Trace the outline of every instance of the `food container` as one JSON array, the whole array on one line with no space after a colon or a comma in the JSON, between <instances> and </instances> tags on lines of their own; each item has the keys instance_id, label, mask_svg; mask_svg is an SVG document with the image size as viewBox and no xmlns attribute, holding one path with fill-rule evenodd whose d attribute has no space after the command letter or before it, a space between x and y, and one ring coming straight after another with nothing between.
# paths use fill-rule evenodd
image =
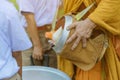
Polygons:
<instances>
[{"instance_id":1,"label":"food container","mask_svg":"<svg viewBox=\"0 0 120 80\"><path fill-rule=\"evenodd\" d=\"M23 73L22 80L71 80L66 74L59 70L53 68L40 66L26 66L24 67L23 68Z\"/></svg>"}]
</instances>

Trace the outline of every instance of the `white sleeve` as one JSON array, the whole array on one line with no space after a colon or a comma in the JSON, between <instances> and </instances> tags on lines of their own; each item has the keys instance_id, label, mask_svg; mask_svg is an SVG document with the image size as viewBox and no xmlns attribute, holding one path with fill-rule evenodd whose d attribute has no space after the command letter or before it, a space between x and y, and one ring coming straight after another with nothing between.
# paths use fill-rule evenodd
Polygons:
<instances>
[{"instance_id":1,"label":"white sleeve","mask_svg":"<svg viewBox=\"0 0 120 80\"><path fill-rule=\"evenodd\" d=\"M19 18L16 16L10 20L9 21L9 34L11 42L12 51L21 51L31 48L32 45L31 42L28 37L27 32L26 34L25 30L21 24Z\"/></svg>"},{"instance_id":2,"label":"white sleeve","mask_svg":"<svg viewBox=\"0 0 120 80\"><path fill-rule=\"evenodd\" d=\"M9 42L9 37L8 39L7 34L4 33L6 29L5 30L7 21L5 20L7 20L5 16L1 14L0 15L0 70L3 68L6 63L6 59L7 61L10 54L11 55L12 54L11 50L9 46L10 45Z\"/></svg>"},{"instance_id":3,"label":"white sleeve","mask_svg":"<svg viewBox=\"0 0 120 80\"><path fill-rule=\"evenodd\" d=\"M0 15L1 13L0 20L0 29L8 39L6 39L6 42L8 42L8 44L12 50L13 51L20 51L24 50L29 49L32 45L28 37L26 31L25 33L25 29L24 29L20 20L19 14L15 8L14 7L14 6L7 2L3 2L5 3L2 5L0 5L0 12L1 10ZM8 5L7 6L7 7L4 6ZM4 7L4 11L3 9ZM2 14L3 12L3 16ZM3 20L4 18L4 22Z\"/></svg>"},{"instance_id":4,"label":"white sleeve","mask_svg":"<svg viewBox=\"0 0 120 80\"><path fill-rule=\"evenodd\" d=\"M34 7L32 2L30 1L32 0L17 0L18 6L19 4L20 11L25 12L29 12L34 13Z\"/></svg>"},{"instance_id":5,"label":"white sleeve","mask_svg":"<svg viewBox=\"0 0 120 80\"><path fill-rule=\"evenodd\" d=\"M5 42L4 38L2 38L1 32L0 32L0 45L1 47L0 47L0 71L4 66L6 64L7 59L8 59L9 55L11 55L12 53L11 50L8 44L7 44L7 42ZM4 37L4 36L3 37Z\"/></svg>"}]
</instances>

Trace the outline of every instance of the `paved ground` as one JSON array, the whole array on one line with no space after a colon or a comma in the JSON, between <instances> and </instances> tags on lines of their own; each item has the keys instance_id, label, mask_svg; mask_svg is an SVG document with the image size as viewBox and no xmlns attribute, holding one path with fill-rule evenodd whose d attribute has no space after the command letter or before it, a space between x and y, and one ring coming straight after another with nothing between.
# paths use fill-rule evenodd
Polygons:
<instances>
[{"instance_id":1,"label":"paved ground","mask_svg":"<svg viewBox=\"0 0 120 80\"><path fill-rule=\"evenodd\" d=\"M22 65L24 66L28 66L32 65L32 63L30 57L32 53L31 51L33 50L31 49L27 50L22 52Z\"/></svg>"}]
</instances>

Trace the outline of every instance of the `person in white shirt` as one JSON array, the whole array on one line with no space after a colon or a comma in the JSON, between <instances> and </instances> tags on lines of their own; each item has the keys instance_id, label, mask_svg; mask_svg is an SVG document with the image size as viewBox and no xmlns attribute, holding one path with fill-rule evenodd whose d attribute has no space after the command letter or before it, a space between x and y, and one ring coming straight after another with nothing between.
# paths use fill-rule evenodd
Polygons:
<instances>
[{"instance_id":1,"label":"person in white shirt","mask_svg":"<svg viewBox=\"0 0 120 80\"><path fill-rule=\"evenodd\" d=\"M39 33L38 35L39 30L47 30L48 27L44 26L47 25L51 24L55 15L55 13L59 5L59 0L18 0L18 5L19 3L20 10L25 17L27 22L27 26L28 32L30 36L33 43L33 53L32 55L34 59L41 60L42 58L43 52L44 50L42 49L49 49L49 48L48 44L46 48L45 44L42 43L44 43L45 42L40 42ZM41 31L40 34L41 35L42 35ZM43 41L45 41L44 39ZM40 44L44 44L42 45ZM44 37L44 34L43 35Z\"/></svg>"},{"instance_id":2,"label":"person in white shirt","mask_svg":"<svg viewBox=\"0 0 120 80\"><path fill-rule=\"evenodd\" d=\"M17 11L11 3L6 0L1 0L0 3L0 80L21 80L19 76L19 78L13 78L14 75L18 75L17 76L19 75L17 74L20 68L20 66L18 65L16 60L12 55L16 53L17 55L18 51L21 56L21 53L19 52L30 48L32 45L26 33L22 24L21 23L18 12ZM17 57L19 57L18 55Z\"/></svg>"}]
</instances>

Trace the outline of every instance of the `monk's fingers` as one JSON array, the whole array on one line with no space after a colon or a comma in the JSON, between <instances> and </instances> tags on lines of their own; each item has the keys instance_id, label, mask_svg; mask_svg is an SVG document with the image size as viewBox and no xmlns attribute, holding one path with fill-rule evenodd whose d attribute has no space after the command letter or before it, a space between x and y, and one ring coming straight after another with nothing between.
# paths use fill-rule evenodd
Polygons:
<instances>
[{"instance_id":1,"label":"monk's fingers","mask_svg":"<svg viewBox=\"0 0 120 80\"><path fill-rule=\"evenodd\" d=\"M88 38L92 35L88 34L87 33L86 38Z\"/></svg>"},{"instance_id":2,"label":"monk's fingers","mask_svg":"<svg viewBox=\"0 0 120 80\"><path fill-rule=\"evenodd\" d=\"M87 39L83 37L82 40L82 46L84 49L87 45Z\"/></svg>"},{"instance_id":3,"label":"monk's fingers","mask_svg":"<svg viewBox=\"0 0 120 80\"><path fill-rule=\"evenodd\" d=\"M73 41L77 36L76 32L75 34L74 32L73 35L65 42L68 43L69 43Z\"/></svg>"},{"instance_id":4,"label":"monk's fingers","mask_svg":"<svg viewBox=\"0 0 120 80\"><path fill-rule=\"evenodd\" d=\"M67 27L67 30L69 30L76 27L77 26L77 22L76 22L72 24Z\"/></svg>"},{"instance_id":5,"label":"monk's fingers","mask_svg":"<svg viewBox=\"0 0 120 80\"><path fill-rule=\"evenodd\" d=\"M74 43L71 49L72 50L74 50L78 45L81 39L81 37L78 37Z\"/></svg>"},{"instance_id":6,"label":"monk's fingers","mask_svg":"<svg viewBox=\"0 0 120 80\"><path fill-rule=\"evenodd\" d=\"M92 32L92 30L91 30L87 33L86 38L89 38L91 36Z\"/></svg>"}]
</instances>

